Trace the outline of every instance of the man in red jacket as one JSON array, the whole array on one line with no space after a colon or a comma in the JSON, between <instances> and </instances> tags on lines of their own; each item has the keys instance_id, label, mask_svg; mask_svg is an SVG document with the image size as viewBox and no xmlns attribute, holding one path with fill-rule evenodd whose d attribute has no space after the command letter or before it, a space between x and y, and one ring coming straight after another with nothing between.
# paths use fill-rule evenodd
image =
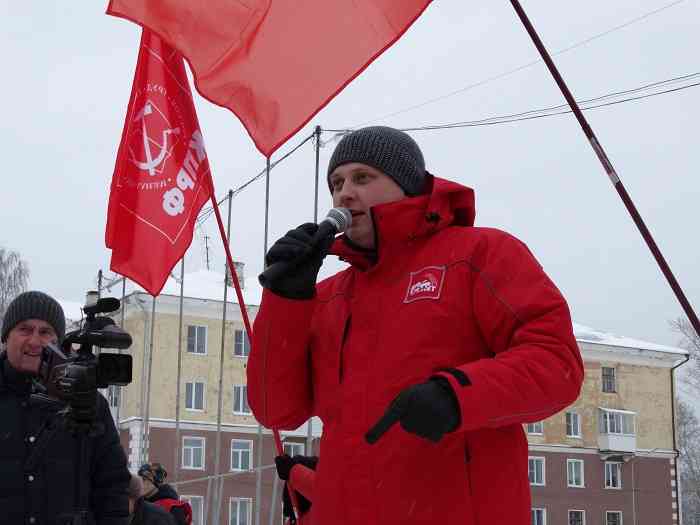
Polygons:
<instances>
[{"instance_id":1,"label":"man in red jacket","mask_svg":"<svg viewBox=\"0 0 700 525\"><path fill-rule=\"evenodd\" d=\"M353 225L336 240L316 239L317 225L305 224L287 233L268 251L266 263L287 262L289 270L267 284L254 327L254 341L247 368L249 403L257 419L268 427L293 430L314 414L322 418L324 427L313 491L313 524L356 524L528 525L530 518L530 494L527 469L528 446L521 424L543 420L576 401L584 375L567 303L524 244L504 231L476 226L473 190L427 173L421 149L409 135L388 127L369 127L347 134L335 148L327 172L334 205L350 209ZM350 264L348 268L316 285L317 273L328 251Z\"/></svg>"}]
</instances>

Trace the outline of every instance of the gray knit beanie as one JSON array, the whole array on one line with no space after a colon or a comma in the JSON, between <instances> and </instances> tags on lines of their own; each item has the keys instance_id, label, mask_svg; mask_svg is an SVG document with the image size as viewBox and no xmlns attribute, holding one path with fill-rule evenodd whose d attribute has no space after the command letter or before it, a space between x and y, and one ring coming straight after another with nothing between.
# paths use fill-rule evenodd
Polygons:
<instances>
[{"instance_id":1,"label":"gray knit beanie","mask_svg":"<svg viewBox=\"0 0 700 525\"><path fill-rule=\"evenodd\" d=\"M58 337L59 342L63 340L65 333L65 318L63 310L59 303L51 297L44 293L37 291L29 291L18 295L10 304L7 309L3 319L1 341L4 343L7 339L9 332L19 323L28 319L37 319L45 321L53 327Z\"/></svg>"},{"instance_id":2,"label":"gray knit beanie","mask_svg":"<svg viewBox=\"0 0 700 525\"><path fill-rule=\"evenodd\" d=\"M352 132L342 138L333 153L328 166L327 178L331 194L330 176L337 167L343 164L354 162L362 163L374 167L390 177L399 185L408 196L419 195L423 190L426 175L424 158L418 145L408 134L393 128L381 126L374 126L360 129Z\"/></svg>"}]
</instances>

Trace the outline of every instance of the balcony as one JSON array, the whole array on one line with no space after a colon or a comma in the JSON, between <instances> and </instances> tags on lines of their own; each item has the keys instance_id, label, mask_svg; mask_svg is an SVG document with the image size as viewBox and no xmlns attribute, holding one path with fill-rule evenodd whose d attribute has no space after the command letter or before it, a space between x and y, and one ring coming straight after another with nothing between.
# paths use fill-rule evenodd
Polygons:
<instances>
[{"instance_id":1,"label":"balcony","mask_svg":"<svg viewBox=\"0 0 700 525\"><path fill-rule=\"evenodd\" d=\"M636 432L635 428L636 413L623 410L599 407L599 427L598 446L601 451L636 453Z\"/></svg>"}]
</instances>

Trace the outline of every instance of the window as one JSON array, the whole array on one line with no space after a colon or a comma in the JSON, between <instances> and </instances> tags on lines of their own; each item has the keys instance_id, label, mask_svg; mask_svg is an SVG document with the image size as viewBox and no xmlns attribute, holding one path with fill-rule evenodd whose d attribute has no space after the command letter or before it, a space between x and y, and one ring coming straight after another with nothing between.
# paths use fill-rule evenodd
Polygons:
<instances>
[{"instance_id":1,"label":"window","mask_svg":"<svg viewBox=\"0 0 700 525\"><path fill-rule=\"evenodd\" d=\"M195 354L206 354L206 346L207 326L202 326L188 325L187 342L187 352Z\"/></svg>"},{"instance_id":2,"label":"window","mask_svg":"<svg viewBox=\"0 0 700 525\"><path fill-rule=\"evenodd\" d=\"M120 403L120 392L121 394L120 386L114 385L109 385L107 389L107 399L110 407L115 409L119 407Z\"/></svg>"},{"instance_id":3,"label":"window","mask_svg":"<svg viewBox=\"0 0 700 525\"><path fill-rule=\"evenodd\" d=\"M189 502L192 509L192 525L203 525L204 509L204 500L203 496L192 496L185 495L181 496L182 500Z\"/></svg>"},{"instance_id":4,"label":"window","mask_svg":"<svg viewBox=\"0 0 700 525\"><path fill-rule=\"evenodd\" d=\"M204 410L204 392L205 386L203 382L186 382L185 386L186 386L185 392L186 400L185 407L187 410L200 411Z\"/></svg>"},{"instance_id":5,"label":"window","mask_svg":"<svg viewBox=\"0 0 700 525\"><path fill-rule=\"evenodd\" d=\"M252 413L248 404L247 393L247 385L234 385L234 400L233 413L236 414L248 415L252 414Z\"/></svg>"},{"instance_id":6,"label":"window","mask_svg":"<svg viewBox=\"0 0 700 525\"><path fill-rule=\"evenodd\" d=\"M528 434L537 434L542 435L543 433L543 422L539 421L541 422L531 423L530 423L526 425L526 430Z\"/></svg>"},{"instance_id":7,"label":"window","mask_svg":"<svg viewBox=\"0 0 700 525\"><path fill-rule=\"evenodd\" d=\"M546 510L542 508L531 508L531 525L546 525Z\"/></svg>"},{"instance_id":8,"label":"window","mask_svg":"<svg viewBox=\"0 0 700 525\"><path fill-rule=\"evenodd\" d=\"M576 459L567 459L567 487L577 487L581 488L584 487L584 461Z\"/></svg>"},{"instance_id":9,"label":"window","mask_svg":"<svg viewBox=\"0 0 700 525\"><path fill-rule=\"evenodd\" d=\"M246 332L243 330L235 330L234 341L234 356L239 357L248 357L250 353L250 342Z\"/></svg>"},{"instance_id":10,"label":"window","mask_svg":"<svg viewBox=\"0 0 700 525\"><path fill-rule=\"evenodd\" d=\"M622 511L606 511L605 525L622 525Z\"/></svg>"},{"instance_id":11,"label":"window","mask_svg":"<svg viewBox=\"0 0 700 525\"><path fill-rule=\"evenodd\" d=\"M604 434L614 434L635 436L635 413L626 411L621 411L609 409L600 409L600 432Z\"/></svg>"},{"instance_id":12,"label":"window","mask_svg":"<svg viewBox=\"0 0 700 525\"><path fill-rule=\"evenodd\" d=\"M617 462L605 462L605 488L620 489L622 488L621 470L621 464Z\"/></svg>"},{"instance_id":13,"label":"window","mask_svg":"<svg viewBox=\"0 0 700 525\"><path fill-rule=\"evenodd\" d=\"M292 457L296 455L304 455L305 451L305 446L303 443L289 442L284 442L283 447L284 453Z\"/></svg>"},{"instance_id":14,"label":"window","mask_svg":"<svg viewBox=\"0 0 700 525\"><path fill-rule=\"evenodd\" d=\"M229 525L250 525L251 523L252 498L234 498L236 497L230 499L230 512Z\"/></svg>"},{"instance_id":15,"label":"window","mask_svg":"<svg viewBox=\"0 0 700 525\"><path fill-rule=\"evenodd\" d=\"M569 525L585 525L585 511L581 510L568 510L568 521Z\"/></svg>"},{"instance_id":16,"label":"window","mask_svg":"<svg viewBox=\"0 0 700 525\"><path fill-rule=\"evenodd\" d=\"M602 392L607 393L616 393L615 373L615 369L610 367L602 367Z\"/></svg>"},{"instance_id":17,"label":"window","mask_svg":"<svg viewBox=\"0 0 700 525\"><path fill-rule=\"evenodd\" d=\"M566 412L566 433L567 437L581 437L581 426L580 415L575 412Z\"/></svg>"},{"instance_id":18,"label":"window","mask_svg":"<svg viewBox=\"0 0 700 525\"><path fill-rule=\"evenodd\" d=\"M201 437L183 437L182 456L182 469L189 469L204 470L204 464L205 438Z\"/></svg>"},{"instance_id":19,"label":"window","mask_svg":"<svg viewBox=\"0 0 700 525\"><path fill-rule=\"evenodd\" d=\"M529 480L531 485L544 486L545 484L545 458L541 457L528 457L528 472Z\"/></svg>"},{"instance_id":20,"label":"window","mask_svg":"<svg viewBox=\"0 0 700 525\"><path fill-rule=\"evenodd\" d=\"M252 452L253 442L250 440L239 440L233 439L231 442L231 470L238 471L246 471L252 469Z\"/></svg>"}]
</instances>

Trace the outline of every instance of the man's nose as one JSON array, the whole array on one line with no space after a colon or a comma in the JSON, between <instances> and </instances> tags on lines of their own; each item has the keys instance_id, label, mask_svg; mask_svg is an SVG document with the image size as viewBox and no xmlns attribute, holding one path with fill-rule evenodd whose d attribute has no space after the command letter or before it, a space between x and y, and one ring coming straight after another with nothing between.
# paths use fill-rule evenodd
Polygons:
<instances>
[{"instance_id":1,"label":"man's nose","mask_svg":"<svg viewBox=\"0 0 700 525\"><path fill-rule=\"evenodd\" d=\"M41 347L45 346L46 342L45 340L46 338L41 335L38 330L34 330L32 334L28 341L31 347Z\"/></svg>"},{"instance_id":2,"label":"man's nose","mask_svg":"<svg viewBox=\"0 0 700 525\"><path fill-rule=\"evenodd\" d=\"M351 182L347 181L343 183L343 184L340 190L337 194L337 198L338 202L341 206L346 206L350 202L351 202L354 196L354 187Z\"/></svg>"}]
</instances>

